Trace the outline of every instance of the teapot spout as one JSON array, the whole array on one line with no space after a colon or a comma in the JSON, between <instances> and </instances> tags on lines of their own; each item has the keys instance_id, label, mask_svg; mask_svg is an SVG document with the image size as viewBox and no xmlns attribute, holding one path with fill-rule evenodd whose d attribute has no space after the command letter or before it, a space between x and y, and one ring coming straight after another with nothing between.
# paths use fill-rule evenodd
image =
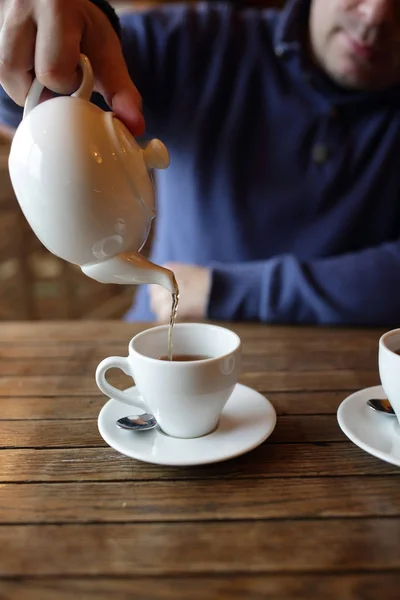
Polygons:
<instances>
[{"instance_id":1,"label":"teapot spout","mask_svg":"<svg viewBox=\"0 0 400 600\"><path fill-rule=\"evenodd\" d=\"M178 293L178 286L173 272L165 268L155 264L136 252L130 252L121 254L99 263L88 264L81 266L82 272L89 277L101 283L132 285L133 284L156 284L160 285L166 289L172 294Z\"/></svg>"}]
</instances>

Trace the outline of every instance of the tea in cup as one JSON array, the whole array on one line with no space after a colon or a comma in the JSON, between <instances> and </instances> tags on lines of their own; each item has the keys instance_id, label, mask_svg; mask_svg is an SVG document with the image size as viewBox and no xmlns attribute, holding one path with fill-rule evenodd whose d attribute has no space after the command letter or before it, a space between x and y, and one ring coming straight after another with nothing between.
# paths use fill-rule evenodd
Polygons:
<instances>
[{"instance_id":1,"label":"tea in cup","mask_svg":"<svg viewBox=\"0 0 400 600\"><path fill-rule=\"evenodd\" d=\"M99 388L105 395L142 410L154 414L162 431L170 436L180 438L195 438L209 434L217 427L220 416L238 381L241 363L241 341L238 335L226 328L210 324L188 323L179 323L174 326L173 349L173 360L168 359L168 325L158 326L139 333L129 342L128 357L111 356L105 359L98 365L96 372L96 382ZM118 368L133 378L136 388L126 393L114 387L106 380L106 372L112 368Z\"/></svg>"}]
</instances>

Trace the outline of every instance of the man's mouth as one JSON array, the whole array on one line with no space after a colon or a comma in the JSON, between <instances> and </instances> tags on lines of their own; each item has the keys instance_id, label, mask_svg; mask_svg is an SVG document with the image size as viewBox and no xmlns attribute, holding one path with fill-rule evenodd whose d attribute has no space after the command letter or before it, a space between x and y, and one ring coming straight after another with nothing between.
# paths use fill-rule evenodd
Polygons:
<instances>
[{"instance_id":1,"label":"man's mouth","mask_svg":"<svg viewBox=\"0 0 400 600\"><path fill-rule=\"evenodd\" d=\"M352 54L361 59L368 62L373 61L376 57L378 53L378 49L376 44L367 43L359 38L351 34L344 32L344 37L345 35L347 45L350 50Z\"/></svg>"}]
</instances>

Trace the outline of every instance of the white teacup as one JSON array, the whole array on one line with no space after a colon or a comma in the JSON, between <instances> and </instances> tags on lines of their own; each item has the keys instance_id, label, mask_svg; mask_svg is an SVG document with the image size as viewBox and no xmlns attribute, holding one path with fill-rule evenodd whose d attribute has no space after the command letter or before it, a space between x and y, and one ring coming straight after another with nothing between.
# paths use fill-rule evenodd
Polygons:
<instances>
[{"instance_id":1,"label":"white teacup","mask_svg":"<svg viewBox=\"0 0 400 600\"><path fill-rule=\"evenodd\" d=\"M139 333L129 342L129 357L108 357L99 364L96 371L96 382L100 390L108 396L147 412L154 414L161 429L170 436L181 438L194 438L208 434L217 427L221 412L229 399L238 380L241 360L241 340L235 333L225 328L209 324L185 323L177 323L173 331L173 356L201 356L206 358L198 360L172 361L159 359L168 354L168 326L158 326ZM137 389L128 393L117 389L106 380L106 373L111 368L118 368L134 379Z\"/></svg>"},{"instance_id":2,"label":"white teacup","mask_svg":"<svg viewBox=\"0 0 400 600\"><path fill-rule=\"evenodd\" d=\"M400 328L386 332L379 340L379 371L383 389L395 412L400 425L400 355L395 352L400 352Z\"/></svg>"}]
</instances>

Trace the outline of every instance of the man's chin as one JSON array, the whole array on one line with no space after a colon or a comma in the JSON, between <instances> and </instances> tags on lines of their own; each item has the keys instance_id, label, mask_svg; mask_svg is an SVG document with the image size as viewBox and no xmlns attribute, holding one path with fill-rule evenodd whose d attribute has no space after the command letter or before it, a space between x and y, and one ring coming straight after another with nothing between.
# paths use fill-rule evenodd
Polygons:
<instances>
[{"instance_id":1,"label":"man's chin","mask_svg":"<svg viewBox=\"0 0 400 600\"><path fill-rule=\"evenodd\" d=\"M358 73L352 70L343 68L343 69L336 68L328 70L328 74L333 81L338 85L343 88L350 91L368 91L376 89L379 89L379 82L368 76L366 74Z\"/></svg>"},{"instance_id":2,"label":"man's chin","mask_svg":"<svg viewBox=\"0 0 400 600\"><path fill-rule=\"evenodd\" d=\"M326 71L328 75L336 84L345 89L351 91L377 91L387 89L395 85L400 84L400 72L398 78L394 77L390 78L384 71L384 65L376 66L370 68L355 64L350 60L343 60L340 64L339 60L335 65L326 65Z\"/></svg>"},{"instance_id":3,"label":"man's chin","mask_svg":"<svg viewBox=\"0 0 400 600\"><path fill-rule=\"evenodd\" d=\"M332 77L335 83L344 89L350 91L367 91L373 89L373 86L364 81L345 76L346 75L338 74L334 77Z\"/></svg>"}]
</instances>

